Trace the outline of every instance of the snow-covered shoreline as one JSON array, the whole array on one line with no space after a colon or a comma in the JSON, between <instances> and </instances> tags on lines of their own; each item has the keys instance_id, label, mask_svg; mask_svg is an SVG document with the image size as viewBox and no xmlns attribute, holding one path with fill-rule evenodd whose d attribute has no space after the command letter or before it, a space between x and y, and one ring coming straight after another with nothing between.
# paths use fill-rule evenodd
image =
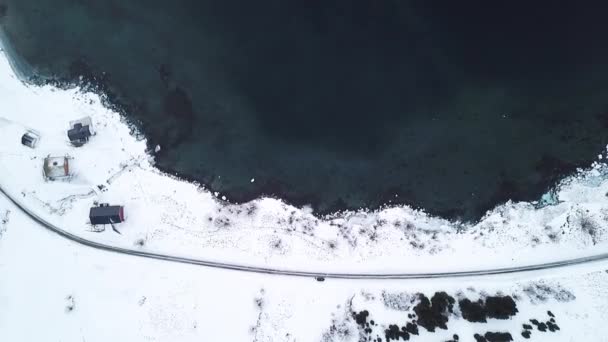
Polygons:
<instances>
[{"instance_id":1,"label":"snow-covered shoreline","mask_svg":"<svg viewBox=\"0 0 608 342\"><path fill-rule=\"evenodd\" d=\"M553 272L549 275L531 274L454 280L436 279L401 281L361 280L357 281L333 280L318 282L308 278L272 277L183 265L102 252L77 245L38 228L4 197L0 195L0 328L0 339L10 341L60 340L65 341L220 341L295 341L350 342L359 341L365 327L358 326L351 312L369 311L368 321L374 320L369 337L383 336L390 324L405 325L418 302L419 293L429 298L437 292L444 291L457 300L468 298L473 301L496 295L513 296L519 313L508 319L489 319L487 323L467 322L457 304L452 314L446 314L446 328L431 332L419 326L419 335L412 335L410 341L446 341L456 333L462 341L471 341L474 334L483 334L488 331L511 333L515 341L525 341L521 336L522 324L532 324L529 319L548 320L547 311L555 315L560 330L556 332L532 330L532 341L606 341L607 327L604 323L608 305L605 288L608 273L603 271L580 275L570 269Z\"/></svg>"},{"instance_id":2,"label":"snow-covered shoreline","mask_svg":"<svg viewBox=\"0 0 608 342\"><path fill-rule=\"evenodd\" d=\"M238 205L219 200L224 195L210 193L201 186L176 179L157 170L144 140L132 136L129 126L119 114L103 106L100 96L75 89L61 90L51 86L37 87L20 83L4 54L0 60L0 101L4 104L0 116L10 121L1 123L0 179L4 187L22 196L22 201L55 224L83 238L123 247L196 258L268 267L334 272L439 272L526 265L591 255L603 250L608 243L608 191L607 166L596 162L587 170L565 180L557 187L553 198L544 197L553 204L542 207L531 203L507 203L492 210L478 223L468 224L447 221L404 206L368 211L346 212L318 219L309 210L290 206L276 199L264 198ZM95 202L126 205L127 221L118 226L121 236L110 229L96 234L87 223L88 208ZM42 159L49 154L62 155L66 153L74 157L77 175L71 182L45 182L41 175ZM82 149L70 146L65 135L68 122L84 116L91 116L99 133ZM33 150L21 145L19 127L31 127L43 133L39 147Z\"/></svg>"}]
</instances>

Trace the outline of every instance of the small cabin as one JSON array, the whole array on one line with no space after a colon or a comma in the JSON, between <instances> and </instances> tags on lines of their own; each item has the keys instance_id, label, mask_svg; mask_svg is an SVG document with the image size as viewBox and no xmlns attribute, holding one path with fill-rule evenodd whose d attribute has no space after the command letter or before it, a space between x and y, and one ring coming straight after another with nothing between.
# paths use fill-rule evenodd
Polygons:
<instances>
[{"instance_id":1,"label":"small cabin","mask_svg":"<svg viewBox=\"0 0 608 342\"><path fill-rule=\"evenodd\" d=\"M85 144L94 133L91 117L86 117L81 119L70 122L70 128L67 133L69 139L72 145L79 147Z\"/></svg>"},{"instance_id":2,"label":"small cabin","mask_svg":"<svg viewBox=\"0 0 608 342\"><path fill-rule=\"evenodd\" d=\"M43 168L44 178L50 181L65 179L69 178L72 176L70 168L70 161L72 158L68 156L55 157L48 155L44 160Z\"/></svg>"},{"instance_id":3,"label":"small cabin","mask_svg":"<svg viewBox=\"0 0 608 342\"><path fill-rule=\"evenodd\" d=\"M115 224L123 222L125 217L124 214L124 207L116 205L111 206L108 204L100 204L99 206L91 208L89 216L91 225L96 225Z\"/></svg>"},{"instance_id":4,"label":"small cabin","mask_svg":"<svg viewBox=\"0 0 608 342\"><path fill-rule=\"evenodd\" d=\"M21 138L21 141L22 145L32 148L36 147L40 138L40 136L37 132L30 130L29 130L23 134Z\"/></svg>"}]
</instances>

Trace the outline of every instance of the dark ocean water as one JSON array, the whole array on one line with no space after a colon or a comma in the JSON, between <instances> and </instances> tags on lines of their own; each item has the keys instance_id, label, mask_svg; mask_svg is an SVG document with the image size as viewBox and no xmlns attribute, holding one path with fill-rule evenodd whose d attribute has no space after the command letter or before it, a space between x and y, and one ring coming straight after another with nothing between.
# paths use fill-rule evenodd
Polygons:
<instances>
[{"instance_id":1,"label":"dark ocean water","mask_svg":"<svg viewBox=\"0 0 608 342\"><path fill-rule=\"evenodd\" d=\"M0 0L0 26L14 50L14 58L31 67L31 74L70 80L94 78L140 124L151 145L161 144L162 150L157 159L160 168L196 180L236 201L246 201L263 195L274 195L297 205L311 204L319 213L348 208L375 207L389 203L405 203L451 218L477 219L488 209L507 200L533 200L564 175L589 164L608 142L608 26L606 5L593 3L560 5L550 2L432 1L362 0L225 0L177 1L143 0Z\"/></svg>"}]
</instances>

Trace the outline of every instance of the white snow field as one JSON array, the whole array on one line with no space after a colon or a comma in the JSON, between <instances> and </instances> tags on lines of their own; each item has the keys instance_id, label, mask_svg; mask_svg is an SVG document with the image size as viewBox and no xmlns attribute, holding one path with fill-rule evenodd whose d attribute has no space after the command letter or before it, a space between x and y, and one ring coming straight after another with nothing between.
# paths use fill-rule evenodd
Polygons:
<instances>
[{"instance_id":1,"label":"white snow field","mask_svg":"<svg viewBox=\"0 0 608 342\"><path fill-rule=\"evenodd\" d=\"M510 331L515 341L522 341L522 323L530 324L529 319L548 320L547 310L553 313L560 330L555 332L533 331L530 341L608 341L608 325L604 324L608 316L608 273L602 271L586 274L563 269L542 275L542 281L536 273L453 280L327 280L319 283L313 279L262 275L178 264L100 251L75 244L41 228L23 214L4 197L0 195L0 341L14 342L29 341L95 342L182 341L333 341L358 342L365 331L358 328L349 311L368 310L375 325L370 336L384 338L384 331L391 324L406 324L408 313L412 313L416 293L421 292L430 298L435 291L445 291L455 297L466 295L471 299L501 293L514 296L519 313L508 320L489 319L486 324L466 322L456 308L447 323L447 329L438 329L432 333L419 326L419 336L411 336L410 341L444 341L457 333L462 341L472 341L475 333Z\"/></svg>"},{"instance_id":2,"label":"white snow field","mask_svg":"<svg viewBox=\"0 0 608 342\"><path fill-rule=\"evenodd\" d=\"M450 222L404 206L372 211L345 212L318 219L307 208L295 208L276 199L263 198L238 206L222 200L223 194L212 194L202 186L177 179L155 169L153 151L146 151L145 139L132 131L119 114L104 107L99 96L74 89L62 91L51 86L37 87L22 83L15 75L6 59L3 55L0 60L0 173L3 189L46 220L84 238L117 246L202 259L278 268L328 272L433 272L470 270L525 265L595 254L608 248L608 166L597 161L587 170L567 179L551 194L544 196L543 201L550 205L539 208L539 203L506 203L490 212L477 224ZM101 233L88 224L88 211L95 202L125 205L127 221L116 226L120 234L109 228ZM77 173L70 182L46 182L42 176L42 159L48 155L67 155L74 157L72 168ZM70 120L91 116L97 132L85 146L77 148L69 144L66 132ZM42 137L36 150L21 145L20 137L27 127L39 131Z\"/></svg>"}]
</instances>

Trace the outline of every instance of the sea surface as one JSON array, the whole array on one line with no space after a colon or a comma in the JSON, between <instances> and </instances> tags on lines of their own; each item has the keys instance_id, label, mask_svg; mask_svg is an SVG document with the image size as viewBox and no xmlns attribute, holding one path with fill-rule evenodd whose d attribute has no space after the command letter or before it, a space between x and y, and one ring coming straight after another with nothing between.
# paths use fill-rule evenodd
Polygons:
<instances>
[{"instance_id":1,"label":"sea surface","mask_svg":"<svg viewBox=\"0 0 608 342\"><path fill-rule=\"evenodd\" d=\"M608 5L598 2L561 4L545 1L523 2L464 1L330 0L174 0L0 0L0 32L20 72L36 81L89 82L97 86L143 130L151 148L162 146L156 160L161 169L198 182L233 201L244 202L263 195L279 197L294 205L311 205L319 213L403 203L446 217L476 221L487 210L507 200L536 200L562 177L590 164L608 143Z\"/></svg>"}]
</instances>

